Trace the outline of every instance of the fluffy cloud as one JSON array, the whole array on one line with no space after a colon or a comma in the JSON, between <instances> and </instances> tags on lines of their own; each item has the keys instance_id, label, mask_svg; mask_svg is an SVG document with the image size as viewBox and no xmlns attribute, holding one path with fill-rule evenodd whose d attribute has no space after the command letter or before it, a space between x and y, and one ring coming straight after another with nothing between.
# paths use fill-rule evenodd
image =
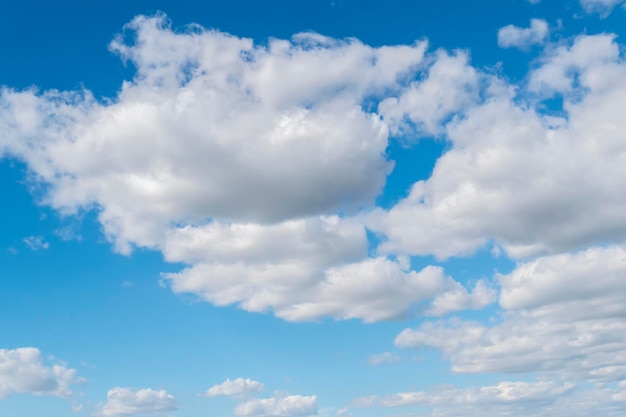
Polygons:
<instances>
[{"instance_id":1,"label":"fluffy cloud","mask_svg":"<svg viewBox=\"0 0 626 417\"><path fill-rule=\"evenodd\" d=\"M290 396L279 396L263 399L253 399L239 404L234 410L235 415L241 417L305 417L317 414L317 396L308 396L292 395Z\"/></svg>"},{"instance_id":2,"label":"fluffy cloud","mask_svg":"<svg viewBox=\"0 0 626 417\"><path fill-rule=\"evenodd\" d=\"M462 51L451 55L441 50L425 58L426 43L374 48L353 40L338 40L311 33L296 34L291 40L272 39L266 45L195 26L177 32L170 29L164 16L135 18L126 28L136 39L127 44L121 36L110 45L112 50L135 65L137 73L133 81L125 82L115 100L98 101L87 91L74 92L1 90L0 152L25 160L37 180L47 184L45 202L63 213L96 209L105 233L119 252L129 253L135 245L161 251L167 261L186 264L183 270L163 276L175 292L189 292L217 305L234 304L249 311L271 311L288 320L314 320L324 316L372 321L412 316L418 310L426 313L426 302L441 295L431 313L435 315L468 307L479 308L490 302L484 290L471 294L435 268L407 272L390 259L368 259L368 239L363 224L348 214L374 201L393 165L385 155L390 130L398 133L417 123L426 132L441 132L438 124L477 99L477 76ZM367 103L381 99L380 109Z\"/></svg>"},{"instance_id":3,"label":"fluffy cloud","mask_svg":"<svg viewBox=\"0 0 626 417\"><path fill-rule=\"evenodd\" d=\"M471 293L452 279L445 276L440 267L427 267L420 271L403 271L401 264L382 257L325 269L319 276L311 275L311 269L301 268L296 264L290 263L250 266L240 263L234 265L198 264L181 272L164 275L175 292L194 293L217 305L239 303L240 307L250 311L264 311L271 308L277 316L290 321L308 321L327 316L337 319L347 319L360 318L367 322L411 317L419 314L442 315L462 309L480 309L492 302L494 293L481 282Z\"/></svg>"},{"instance_id":4,"label":"fluffy cloud","mask_svg":"<svg viewBox=\"0 0 626 417\"><path fill-rule=\"evenodd\" d=\"M425 323L416 329L406 329L396 338L396 345L403 347L432 347L441 349L452 362L452 369L457 372L470 373L496 372L503 373L538 372L576 381L599 382L618 382L626 378L626 326L623 319L626 315L622 294L626 291L626 284L623 279L626 272L626 250L620 247L590 248L580 253L549 256L518 265L511 273L497 277L501 287L499 304L505 310L499 323L491 326L456 319Z\"/></svg>"},{"instance_id":5,"label":"fluffy cloud","mask_svg":"<svg viewBox=\"0 0 626 417\"><path fill-rule=\"evenodd\" d=\"M38 349L29 347L10 350L0 348L0 399L6 398L12 395L26 393L41 396L69 397L72 393L70 386L76 383L84 383L83 379L78 377L75 370L67 368L66 365L58 363L48 367L44 364L41 353Z\"/></svg>"},{"instance_id":6,"label":"fluffy cloud","mask_svg":"<svg viewBox=\"0 0 626 417\"><path fill-rule=\"evenodd\" d=\"M521 258L539 254L581 249L597 243L624 241L626 233L626 197L614 191L626 187L626 149L622 133L626 128L626 121L620 111L626 98L626 66L612 35L580 36L569 46L547 52L539 67L530 74L529 88L542 85L544 90L565 94L562 112L540 113L524 101L528 94L518 94L499 80L486 76L484 98L480 103L465 109L463 116L452 120L445 128L452 147L438 160L430 178L414 184L408 196L389 211L378 211L367 220L370 227L380 233L383 241L378 250L383 253L433 254L441 258L469 254L493 241L502 246L510 257Z\"/></svg>"},{"instance_id":7,"label":"fluffy cloud","mask_svg":"<svg viewBox=\"0 0 626 417\"><path fill-rule=\"evenodd\" d=\"M174 397L163 390L144 389L134 390L126 388L115 387L108 391L106 403L102 406L101 415L108 417L127 416L138 414L145 414L169 411L173 411L177 409L177 402Z\"/></svg>"},{"instance_id":8,"label":"fluffy cloud","mask_svg":"<svg viewBox=\"0 0 626 417\"><path fill-rule=\"evenodd\" d=\"M543 43L548 35L549 32L548 25L545 20L539 19L531 19L529 28L522 28L512 25L508 25L499 29L498 34L498 45L503 48L513 48L526 49L532 45Z\"/></svg>"},{"instance_id":9,"label":"fluffy cloud","mask_svg":"<svg viewBox=\"0 0 626 417\"><path fill-rule=\"evenodd\" d=\"M70 92L3 89L0 98L0 152L25 160L37 180L47 184L45 202L63 213L96 209L105 233L119 252L129 253L135 245L160 250L168 261L186 264L185 270L164 276L175 292L190 292L217 305L235 304L248 311L272 311L289 320L311 320L327 315L337 318L359 318L372 321L409 315L414 308L454 286L436 269L407 273L389 260L367 260L368 240L361 222L335 213L348 213L373 202L393 165L386 156L389 126L399 132L404 121L393 119L404 107L424 104L409 115L430 130L466 102L455 98L453 88L474 82L463 78L468 56L439 52L425 60L426 44L373 48L354 40L338 40L311 33L296 34L291 40L272 39L265 45L196 26L177 32L170 29L164 16L135 18L126 28L136 39L127 44L120 35L110 48L138 69L134 80L124 83L115 100L97 101L88 91ZM386 123L369 103L396 94L398 98L384 104ZM441 109L432 114L426 100L439 101ZM420 72L429 74L424 83L412 82Z\"/></svg>"},{"instance_id":10,"label":"fluffy cloud","mask_svg":"<svg viewBox=\"0 0 626 417\"><path fill-rule=\"evenodd\" d=\"M298 34L291 40L270 40L267 46L253 44L252 40L195 27L181 34L168 29L163 16L151 18L138 17L126 27L136 36L134 43L126 45L120 36L110 48L137 67L136 79L124 84L115 102L99 103L87 91L70 93L3 90L0 149L26 161L39 178L51 186L47 202L57 209L69 211L97 206L104 229L120 251L128 252L131 244L153 246L159 243L162 231L172 224L196 224L215 218L230 222L276 222L315 214L332 214L339 209L357 208L377 196L393 164L386 160L387 129L376 114L365 112L361 106L365 99L400 87L399 81L421 63L426 45L372 48L355 40L340 41L314 34Z\"/></svg>"},{"instance_id":11,"label":"fluffy cloud","mask_svg":"<svg viewBox=\"0 0 626 417\"><path fill-rule=\"evenodd\" d=\"M224 396L230 396L238 398L244 398L253 393L261 391L264 389L264 384L250 379L238 378L234 380L226 379L222 384L216 385L208 389L205 395L209 397Z\"/></svg>"},{"instance_id":12,"label":"fluffy cloud","mask_svg":"<svg viewBox=\"0 0 626 417\"><path fill-rule=\"evenodd\" d=\"M466 53L459 51L452 55L444 51L438 51L435 55L428 58L431 62L427 77L421 81L414 81L397 97L391 97L383 99L379 105L379 111L392 132L397 135L415 135L417 129L417 134L424 135L440 135L443 131L442 122L448 121L450 117L478 100L479 94L478 82L479 78L477 71L469 65L469 58Z\"/></svg>"}]
</instances>

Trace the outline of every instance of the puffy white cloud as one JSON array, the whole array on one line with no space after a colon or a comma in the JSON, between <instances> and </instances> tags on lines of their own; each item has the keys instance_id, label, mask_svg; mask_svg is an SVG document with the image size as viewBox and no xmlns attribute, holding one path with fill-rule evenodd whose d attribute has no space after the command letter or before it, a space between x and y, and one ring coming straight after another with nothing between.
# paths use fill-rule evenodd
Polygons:
<instances>
[{"instance_id":1,"label":"puffy white cloud","mask_svg":"<svg viewBox=\"0 0 626 417\"><path fill-rule=\"evenodd\" d=\"M543 43L548 35L549 31L548 25L546 21L541 19L531 19L529 27L523 28L512 25L505 26L499 29L498 34L498 45L503 48L513 48L526 49L535 44L539 44Z\"/></svg>"},{"instance_id":2,"label":"puffy white cloud","mask_svg":"<svg viewBox=\"0 0 626 417\"><path fill-rule=\"evenodd\" d=\"M119 252L129 253L135 245L162 251L166 260L187 265L181 272L164 275L174 291L192 293L219 306L233 304L250 311L272 311L288 320L312 320L327 315L340 319L359 318L370 321L407 316L417 306L453 286L437 269L409 273L390 261L367 260L368 240L362 223L345 215L374 201L393 165L386 157L390 123L394 131L400 131L405 118L393 119L404 109L423 103L408 118L430 130L471 99L454 96L455 87L467 88L471 97L475 77L464 53L439 52L425 60L426 43L373 48L353 39L338 40L311 33L297 34L289 40L270 39L264 46L250 40L193 26L183 31L172 31L164 16L138 17L126 26L136 39L128 44L120 35L110 48L138 69L134 80L125 82L116 98L99 102L88 91L70 92L3 89L0 98L0 152L25 160L36 179L46 185L45 203L64 213L95 209L105 233ZM384 104L386 122L369 103L397 96ZM412 82L421 73L427 75L422 83ZM440 103L433 114L428 100Z\"/></svg>"},{"instance_id":3,"label":"puffy white cloud","mask_svg":"<svg viewBox=\"0 0 626 417\"><path fill-rule=\"evenodd\" d=\"M327 270L324 279L316 285L303 301L295 300L276 314L291 320L310 320L325 316L329 316L342 319L361 318L368 322L398 318L413 315L413 310L421 303L444 291L449 283L440 268L428 267L419 272L411 271L406 272L395 262L382 258L378 258Z\"/></svg>"},{"instance_id":4,"label":"puffy white cloud","mask_svg":"<svg viewBox=\"0 0 626 417\"><path fill-rule=\"evenodd\" d=\"M134 390L127 388L115 387L108 391L106 403L102 406L101 415L109 417L156 413L160 412L173 411L177 409L177 402L174 397L163 390L144 389Z\"/></svg>"},{"instance_id":5,"label":"puffy white cloud","mask_svg":"<svg viewBox=\"0 0 626 417\"><path fill-rule=\"evenodd\" d=\"M621 381L626 378L626 327L624 320L626 313L622 296L626 290L624 279L626 272L626 250L620 247L590 248L574 255L568 254L550 256L520 264L511 273L498 277L501 287L499 304L504 310L501 320L491 325L469 322L456 319L424 323L416 329L405 329L396 339L396 345L403 347L432 347L441 349L450 360L454 371L466 373L498 372L503 373L538 372L578 381L599 382Z\"/></svg>"},{"instance_id":6,"label":"puffy white cloud","mask_svg":"<svg viewBox=\"0 0 626 417\"><path fill-rule=\"evenodd\" d=\"M69 397L73 393L69 387L73 384L84 383L84 379L77 376L76 370L67 368L65 364L59 363L48 366L44 363L41 353L37 348L27 347L14 349L0 349L0 399L6 398L12 395L28 393L39 396Z\"/></svg>"},{"instance_id":7,"label":"puffy white cloud","mask_svg":"<svg viewBox=\"0 0 626 417\"><path fill-rule=\"evenodd\" d=\"M445 276L441 268L429 266L420 271L404 271L399 263L380 257L336 267L331 267L316 274L311 274L312 268L303 268L296 263L260 264L251 266L241 263L231 265L217 264L198 264L181 272L166 274L166 278L175 292L193 293L217 305L226 305L236 303L242 308L251 311L263 311L270 309L279 317L292 321L309 321L328 316L337 319L361 319L367 322L412 317L418 314L442 315L462 309L479 309L493 302L493 292L481 283L470 293L451 278Z\"/></svg>"},{"instance_id":8,"label":"puffy white cloud","mask_svg":"<svg viewBox=\"0 0 626 417\"><path fill-rule=\"evenodd\" d=\"M262 399L255 399L249 400L238 405L234 410L235 415L241 417L303 417L317 414L317 396L311 396L289 395L291 396L278 396Z\"/></svg>"},{"instance_id":9,"label":"puffy white cloud","mask_svg":"<svg viewBox=\"0 0 626 417\"><path fill-rule=\"evenodd\" d=\"M453 56L441 50L428 59L432 61L426 78L421 81L415 81L397 97L385 98L379 105L379 111L392 132L397 135L414 135L416 130L421 135L439 135L443 132L442 124L455 114L478 100L479 94L479 76L476 70L469 65L469 57L467 53L458 50Z\"/></svg>"},{"instance_id":10,"label":"puffy white cloud","mask_svg":"<svg viewBox=\"0 0 626 417\"><path fill-rule=\"evenodd\" d=\"M87 92L68 93L2 90L1 149L25 161L40 179L50 185L48 201L55 208L69 211L97 205L105 231L121 251L128 252L131 244L156 246L163 230L172 224L192 224L216 218L225 221L275 222L303 216L334 213L339 209L356 208L371 201L379 192L392 165L385 157L388 131L377 115L361 108L364 99L401 88L399 82L422 62L426 44L373 48L354 40L341 41L314 34L298 34L291 40L270 40L267 46L253 44L252 40L195 27L184 33L173 32L162 17L138 17L126 27L137 35L133 44L125 44L121 37L112 43L111 49L138 67L134 81L124 83L118 97L111 102L99 103Z\"/></svg>"},{"instance_id":11,"label":"puffy white cloud","mask_svg":"<svg viewBox=\"0 0 626 417\"><path fill-rule=\"evenodd\" d=\"M237 378L233 380L228 378L221 384L215 385L208 389L205 395L209 397L224 396L230 396L238 398L244 398L253 393L261 391L264 389L264 384L251 379Z\"/></svg>"},{"instance_id":12,"label":"puffy white cloud","mask_svg":"<svg viewBox=\"0 0 626 417\"><path fill-rule=\"evenodd\" d=\"M591 93L606 93L606 88L620 79L624 72L619 65L620 61L620 54L619 47L615 41L615 36L611 34L600 34L602 35L583 36L578 37L571 46L559 46L548 50L540 60L541 65L530 74L529 89L534 92L543 94L564 93L570 93L577 88L591 88ZM593 95L587 99L598 98Z\"/></svg>"},{"instance_id":13,"label":"puffy white cloud","mask_svg":"<svg viewBox=\"0 0 626 417\"><path fill-rule=\"evenodd\" d=\"M569 47L549 48L529 78L529 88L566 93L565 117L548 117L533 110L534 102L520 100L515 87L471 67L466 52L425 54L426 44L373 48L354 40L338 40L308 33L256 46L251 40L197 27L175 33L162 17L138 17L127 27L137 38L126 44L120 36L110 48L136 65L137 74L112 101L97 101L87 92L48 92L1 90L0 150L25 161L37 179L47 185L46 203L65 213L96 208L104 230L120 252L128 253L135 245L161 251L168 261L186 264L183 270L163 276L174 291L190 293L217 305L234 305L250 311L271 311L288 320L314 320L324 316L371 321L426 315L442 315L468 308L482 308L494 300L494 290L481 281L471 292L434 267L412 272L391 259L402 254L449 256L468 254L492 240L514 258L578 248L597 242L624 240L626 199L612 191L623 188L625 166L620 132L626 129L619 109L626 91L625 68L612 35L580 37ZM438 161L430 179L414 184L407 198L391 209L353 218L348 213L373 201L393 164L385 155L389 133L443 135L450 141L450 148ZM380 257L368 259L368 240L361 220L381 235ZM378 109L367 104L380 99Z\"/></svg>"},{"instance_id":14,"label":"puffy white cloud","mask_svg":"<svg viewBox=\"0 0 626 417\"><path fill-rule=\"evenodd\" d=\"M427 314L433 316L443 316L453 312L468 310L481 310L496 300L497 294L496 290L489 286L485 281L481 280L477 283L470 293L464 286L455 281L450 280L448 289L435 297L427 311Z\"/></svg>"},{"instance_id":15,"label":"puffy white cloud","mask_svg":"<svg viewBox=\"0 0 626 417\"><path fill-rule=\"evenodd\" d=\"M521 97L492 77L482 102L464 110L464 114L446 125L447 138L451 141L451 148L439 158L430 178L413 184L408 196L388 211L379 210L366 219L368 226L380 233L383 241L379 248L380 253L435 255L441 258L469 254L491 241L503 247L510 257L522 258L539 254L580 249L596 243L623 242L626 234L626 197L614 191L626 187L626 147L622 132L626 130L626 121L620 110L626 101L626 66L612 35L581 36L570 46L548 52L541 65L530 76L530 87L542 85L555 91L567 91L562 117L538 112Z\"/></svg>"}]
</instances>

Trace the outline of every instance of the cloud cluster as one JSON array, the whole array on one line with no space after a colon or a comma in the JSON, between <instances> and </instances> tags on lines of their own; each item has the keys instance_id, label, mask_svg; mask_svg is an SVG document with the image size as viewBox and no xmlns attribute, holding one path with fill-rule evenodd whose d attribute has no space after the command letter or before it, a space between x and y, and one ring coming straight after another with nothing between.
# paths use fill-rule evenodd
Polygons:
<instances>
[{"instance_id":1,"label":"cloud cluster","mask_svg":"<svg viewBox=\"0 0 626 417\"><path fill-rule=\"evenodd\" d=\"M106 417L110 417L127 416L139 414L149 414L176 410L178 407L177 402L174 397L163 390L143 389L135 390L128 388L115 387L108 391L107 396L107 401L102 407L100 414Z\"/></svg>"},{"instance_id":2,"label":"cloud cluster","mask_svg":"<svg viewBox=\"0 0 626 417\"><path fill-rule=\"evenodd\" d=\"M232 380L228 378L222 383L211 387L203 396L209 397L228 396L236 399L240 402L233 411L234 415L240 417L305 417L317 414L317 396L286 395L278 393L269 398L251 398L253 394L263 391L265 387L263 383L247 378L237 378Z\"/></svg>"},{"instance_id":3,"label":"cloud cluster","mask_svg":"<svg viewBox=\"0 0 626 417\"><path fill-rule=\"evenodd\" d=\"M395 341L396 347L441 350L457 373L540 376L539 383L515 382L466 390L455 388L361 399L360 406L394 406L409 405L433 408L433 416L529 415L550 416L615 415L623 413L626 375L626 334L623 296L626 271L626 216L626 200L620 190L626 186L626 126L620 110L626 101L626 63L613 34L579 36L567 44L549 45L531 70L523 87L513 87L490 75L480 73L481 99L472 101L440 126L451 147L437 162L430 178L414 184L407 197L387 211L377 210L365 217L366 224L378 232L382 242L378 249L381 254L434 255L442 259L470 254L488 245L503 249L508 256L520 260L512 272L495 276L499 308L490 321L482 322L457 318L429 321L399 334ZM556 96L564 103L558 107L543 101ZM505 398L504 393L528 393L528 397Z\"/></svg>"},{"instance_id":4,"label":"cloud cluster","mask_svg":"<svg viewBox=\"0 0 626 417\"><path fill-rule=\"evenodd\" d=\"M494 326L458 320L425 323L418 328L405 330L395 339L399 347L435 347L441 349L451 359L453 371L468 373L504 373L539 372L567 379L606 383L626 380L626 326L623 319L626 315L622 294L626 291L626 251L623 247L591 248L576 254L554 255L523 263L510 273L498 277L501 288L499 302L505 313L500 323Z\"/></svg>"},{"instance_id":5,"label":"cloud cluster","mask_svg":"<svg viewBox=\"0 0 626 417\"><path fill-rule=\"evenodd\" d=\"M27 347L14 349L0 349L0 400L16 394L31 394L39 396L70 397L72 393L70 385L83 383L84 379L77 376L76 370L67 368L65 364L59 363L48 366L44 363L41 353L37 348Z\"/></svg>"},{"instance_id":6,"label":"cloud cluster","mask_svg":"<svg viewBox=\"0 0 626 417\"><path fill-rule=\"evenodd\" d=\"M626 93L626 66L612 35L580 36L568 47L561 47L547 52L539 67L529 74L529 96L537 89L562 95L565 103L557 112L538 111L510 88L491 78L481 103L465 108L463 117L453 120L444 127L452 146L437 162L430 178L414 184L408 196L388 211L375 213L369 220L369 225L386 239L379 248L381 253L432 254L441 258L470 254L491 242L502 247L510 257L519 258L580 249L596 244L624 241L626 231L626 197L614 191L626 187L625 143L622 132L626 130L625 120L620 112Z\"/></svg>"},{"instance_id":7,"label":"cloud cluster","mask_svg":"<svg viewBox=\"0 0 626 417\"><path fill-rule=\"evenodd\" d=\"M110 49L137 67L135 79L125 82L115 99L99 101L87 91L69 92L2 89L0 96L0 152L25 161L36 180L46 185L45 203L66 214L95 209L105 234L120 253L129 253L137 246L161 251L167 261L184 263L185 269L163 276L175 292L186 292L217 305L235 305L249 311L270 311L287 320L314 320L326 316L373 321L412 316L418 310L440 315L461 308L480 308L492 300L481 286L476 295L457 285L440 270L405 271L391 258L368 259L368 238L363 223L351 215L373 204L394 164L386 156L390 130L397 134L418 123L424 133L442 132L438 126L476 98L476 71L469 66L467 54L439 52L426 56L426 42L373 48L354 39L338 40L311 33L299 33L289 40L271 39L265 44L196 26L175 32L163 15L152 17L139 16L125 27L130 36L116 38ZM448 291L453 292L429 311L425 304ZM455 93L458 89L468 89L463 97Z\"/></svg>"},{"instance_id":8,"label":"cloud cluster","mask_svg":"<svg viewBox=\"0 0 626 417\"><path fill-rule=\"evenodd\" d=\"M444 387L430 391L358 399L356 406L421 406L434 408L433 416L526 415L529 409L539 416L584 415L594 403L605 414L624 410L626 371L625 281L626 253L626 117L626 62L613 34L584 35L558 45L547 45L522 85L514 85L488 71L472 67L467 51L428 53L426 43L373 48L355 40L338 40L311 33L298 34L289 40L271 39L265 44L192 25L183 31L171 30L164 16L135 18L126 28L135 38L128 44L121 35L110 48L137 68L137 73L112 100L97 100L88 91L70 92L3 89L0 94L0 152L25 161L36 180L46 185L45 203L65 214L94 209L106 235L121 254L141 246L160 251L167 261L185 264L182 270L162 276L175 293L190 293L216 305L234 305L253 312L271 311L285 320L360 319L367 322L421 316L443 316L458 311L483 308L497 300L499 309L489 324L456 318L426 321L397 335L398 348L440 348L458 373L538 374L539 379L464 389ZM443 138L449 144L429 178L416 182L397 204L387 210L372 206L394 164L385 153L391 136ZM60 365L45 367L36 348L0 352L0 397L27 391L39 395L67 396L75 372ZM317 413L316 396L280 395L262 399L248 397L264 387L259 382L239 377L208 389L206 396L228 395L240 400L234 411L236 416L267 417L307 416ZM410 256L434 256L440 259L470 255L489 245L519 262L513 271L467 288L445 274L441 267L410 268ZM114 416L175 410L177 401L164 390L115 388L109 391L101 414ZM503 27L499 33L499 46L524 48L547 39L546 21L532 20L529 28ZM581 1L587 11L612 9L618 1ZM392 356L371 357L371 364L395 360ZM373 249L366 229L378 235Z\"/></svg>"}]
</instances>

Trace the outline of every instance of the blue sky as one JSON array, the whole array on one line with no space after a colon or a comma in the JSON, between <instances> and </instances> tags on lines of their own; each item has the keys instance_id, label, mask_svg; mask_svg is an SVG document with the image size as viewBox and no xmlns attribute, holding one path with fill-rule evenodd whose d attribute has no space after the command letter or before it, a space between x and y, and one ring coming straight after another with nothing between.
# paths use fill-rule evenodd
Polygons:
<instances>
[{"instance_id":1,"label":"blue sky","mask_svg":"<svg viewBox=\"0 0 626 417\"><path fill-rule=\"evenodd\" d=\"M354 0L252 1L74 1L52 2L6 0L0 4L0 187L0 416L231 416L243 417L438 416L608 416L626 414L626 197L626 118L626 64L623 41L626 3L620 0L500 0L419 2Z\"/></svg>"}]
</instances>

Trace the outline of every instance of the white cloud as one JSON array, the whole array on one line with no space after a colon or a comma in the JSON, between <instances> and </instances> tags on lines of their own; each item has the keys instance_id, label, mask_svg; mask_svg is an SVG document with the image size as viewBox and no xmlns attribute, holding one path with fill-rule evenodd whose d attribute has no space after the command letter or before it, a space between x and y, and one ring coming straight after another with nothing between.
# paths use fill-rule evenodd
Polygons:
<instances>
[{"instance_id":1,"label":"white cloud","mask_svg":"<svg viewBox=\"0 0 626 417\"><path fill-rule=\"evenodd\" d=\"M626 66L612 35L578 37L571 47L564 47L548 52L541 65L530 76L530 86L567 92L562 116L539 113L524 100L527 94L516 94L499 80L486 76L483 102L465 109L463 116L445 126L451 147L437 162L430 178L413 184L408 196L388 211L379 210L366 219L368 226L381 234L383 243L379 247L379 253L434 255L441 258L470 254L494 239L511 257L520 258L541 254L580 249L596 243L623 242L626 236L626 202L625 194L614 191L626 187L625 143L621 132L626 131L626 121L620 110L626 101Z\"/></svg>"},{"instance_id":2,"label":"white cloud","mask_svg":"<svg viewBox=\"0 0 626 417\"><path fill-rule=\"evenodd\" d=\"M40 350L30 347L9 350L0 348L0 399L6 398L12 395L26 393L41 396L70 397L72 393L70 386L74 384L84 383L85 380L76 375L76 370L67 368L65 364L57 363L50 366L45 365Z\"/></svg>"},{"instance_id":3,"label":"white cloud","mask_svg":"<svg viewBox=\"0 0 626 417\"><path fill-rule=\"evenodd\" d=\"M415 130L422 135L438 135L442 133L442 123L464 108L478 100L478 82L479 78L476 70L469 65L469 57L467 53L459 51L452 55L440 50L434 56L429 58L432 62L425 80L412 82L408 88L402 92L399 97L391 97L384 100L379 104L379 111L392 132L397 135L414 135Z\"/></svg>"},{"instance_id":4,"label":"white cloud","mask_svg":"<svg viewBox=\"0 0 626 417\"><path fill-rule=\"evenodd\" d=\"M434 316L443 316L453 312L469 310L481 310L496 300L497 292L488 285L485 281L481 280L475 286L472 292L468 292L466 288L457 282L453 281L449 282L450 288L446 291L441 293L435 297L427 311L427 315Z\"/></svg>"},{"instance_id":5,"label":"white cloud","mask_svg":"<svg viewBox=\"0 0 626 417\"><path fill-rule=\"evenodd\" d=\"M43 237L41 236L28 236L23 239L24 244L30 248L31 250L35 251L43 249L44 250L49 248L49 243L45 241Z\"/></svg>"},{"instance_id":6,"label":"white cloud","mask_svg":"<svg viewBox=\"0 0 626 417\"><path fill-rule=\"evenodd\" d=\"M289 321L309 321L331 316L336 319L361 319L367 322L413 317L420 314L443 315L462 309L480 309L494 301L493 292L481 283L470 293L451 278L445 276L441 268L429 266L420 271L403 271L401 265L384 257L379 257L315 272L315 266L300 265L287 259L284 263L248 265L240 262L233 265L215 264L197 264L181 272L164 275L175 292L193 293L217 305L226 305L236 303L242 308L249 311L265 311L270 308L275 315Z\"/></svg>"},{"instance_id":7,"label":"white cloud","mask_svg":"<svg viewBox=\"0 0 626 417\"><path fill-rule=\"evenodd\" d=\"M384 353L373 355L368 358L368 363L373 366L384 364L391 364L396 363L400 361L400 357L398 355L388 352L384 352Z\"/></svg>"},{"instance_id":8,"label":"white cloud","mask_svg":"<svg viewBox=\"0 0 626 417\"><path fill-rule=\"evenodd\" d=\"M412 271L404 272L397 263L381 258L376 258L353 264L327 270L325 278L312 289L313 293L308 294L306 300L295 300L276 314L289 320L310 320L325 316L341 319L361 318L368 322L393 319L414 315L413 308L419 308L420 304L445 291L450 283L440 268L428 267L419 272Z\"/></svg>"},{"instance_id":9,"label":"white cloud","mask_svg":"<svg viewBox=\"0 0 626 417\"><path fill-rule=\"evenodd\" d=\"M126 28L137 36L130 45L117 38L110 48L137 66L136 79L123 85L118 97L108 102L98 102L87 92L46 92L1 90L0 150L25 161L37 179L48 185L47 204L66 213L95 208L105 232L120 252L129 253L135 245L161 251L167 261L185 264L184 270L163 275L173 291L193 294L216 305L234 305L249 311L270 311L287 320L315 320L325 316L372 321L412 317L417 314L442 315L469 308L480 309L492 302L496 292L481 281L470 291L432 266L419 271L407 270L397 255L434 255L441 258L469 254L491 241L515 258L578 249L599 242L623 241L626 231L626 199L614 190L626 187L621 133L626 127L620 109L626 95L626 69L613 35L582 36L569 45L548 49L529 77L528 89L566 94L564 117L547 116L534 110L536 96L471 67L467 53L438 51L425 56L426 44L373 48L354 40L343 41L308 33L258 46L250 40L200 28L179 32L168 29L162 17L138 17ZM389 131L399 134L443 135L451 147L437 162L431 178L414 184L407 197L390 210L351 217L355 209L371 203L381 188L392 165L385 155ZM368 239L362 222L380 235L379 257L368 259ZM382 100L377 110L367 105L373 100Z\"/></svg>"},{"instance_id":10,"label":"white cloud","mask_svg":"<svg viewBox=\"0 0 626 417\"><path fill-rule=\"evenodd\" d=\"M626 272L626 249L619 247L593 248L574 255L567 254L544 257L518 265L512 273L498 277L501 287L499 304L504 310L501 320L492 325L456 320L424 323L416 329L406 329L395 339L398 347L432 347L441 349L450 360L454 371L465 373L506 373L535 372L575 381L598 382L620 381L626 379L626 326L623 319L626 315L622 294L626 291L626 284L623 279Z\"/></svg>"},{"instance_id":11,"label":"white cloud","mask_svg":"<svg viewBox=\"0 0 626 417\"><path fill-rule=\"evenodd\" d=\"M174 397L163 390L144 389L134 390L126 388L115 387L108 391L107 396L107 402L102 406L101 415L108 417L125 416L140 414L147 414L177 410L177 402Z\"/></svg>"},{"instance_id":12,"label":"white cloud","mask_svg":"<svg viewBox=\"0 0 626 417\"><path fill-rule=\"evenodd\" d=\"M546 21L541 19L531 19L529 28L523 28L512 25L505 26L499 29L498 34L498 45L503 48L513 48L526 49L535 44L539 44L543 43L548 35L549 31L548 25Z\"/></svg>"},{"instance_id":13,"label":"white cloud","mask_svg":"<svg viewBox=\"0 0 626 417\"><path fill-rule=\"evenodd\" d=\"M254 393L262 391L264 388L264 384L250 379L238 378L233 380L227 379L221 384L213 386L206 391L205 395L209 397L224 396L230 396L238 398L244 398Z\"/></svg>"},{"instance_id":14,"label":"white cloud","mask_svg":"<svg viewBox=\"0 0 626 417\"><path fill-rule=\"evenodd\" d=\"M122 252L128 252L132 244L151 246L158 244L161 233L172 224L198 224L212 218L232 222L276 222L309 215L332 214L339 209L351 209L372 201L381 189L392 165L385 157L388 131L377 115L363 111L361 105L365 98L400 88L399 80L421 63L426 45L372 48L355 40L341 41L314 34L298 34L291 40L271 40L267 46L253 44L252 40L213 31L196 30L177 34L164 25L164 17L138 17L127 26L136 34L135 44L124 44L120 37L110 45L113 51L137 65L137 78L124 84L118 97L111 103L97 103L87 91L73 93L2 90L3 113L0 122L3 132L0 149L26 161L39 178L51 186L47 202L58 209L72 212L81 207L98 206L104 230Z\"/></svg>"},{"instance_id":15,"label":"white cloud","mask_svg":"<svg viewBox=\"0 0 626 417\"><path fill-rule=\"evenodd\" d=\"M446 386L437 387L426 391L400 393L384 396L370 396L357 399L352 402L352 407L412 407L427 408L433 411L407 414L425 417L494 417L498 416L517 417L535 416L540 417L564 417L603 416L622 415L626 410L626 405L621 397L624 393L622 386L584 389L568 382L543 380L532 382L519 381L513 382L501 382L496 385L465 388Z\"/></svg>"},{"instance_id":16,"label":"white cloud","mask_svg":"<svg viewBox=\"0 0 626 417\"><path fill-rule=\"evenodd\" d=\"M464 103L453 96L454 85L463 86L473 78L466 55L440 52L424 60L426 44L374 48L353 40L338 40L311 33L296 34L291 40L271 39L267 45L255 45L252 40L195 27L188 31L174 32L166 25L164 16L135 18L126 28L137 37L130 45L117 37L110 48L138 68L134 81L124 83L116 99L100 103L87 91L74 92L1 90L0 150L25 161L38 180L49 185L45 202L65 214L95 208L105 233L119 252L129 253L135 245L160 250L168 261L186 264L185 270L164 276L175 292L190 292L217 305L234 304L249 311L272 311L289 320L312 320L327 315L340 319L357 318L372 321L409 315L415 306L447 289L439 271L406 272L381 260L367 261L368 240L362 223L349 217L337 217L336 212L349 213L374 201L393 165L386 156L389 126L367 104L373 100L398 95L398 103L385 105L391 122L396 107L417 100L413 89L440 103L441 109L431 114L427 105L410 115L430 129ZM429 74L423 85L409 82L422 72ZM374 265L383 276L378 277L363 269ZM398 286L380 291L388 282ZM403 121L398 119L392 128L398 130ZM367 285L359 283L361 273Z\"/></svg>"},{"instance_id":17,"label":"white cloud","mask_svg":"<svg viewBox=\"0 0 626 417\"><path fill-rule=\"evenodd\" d=\"M291 396L279 396L263 399L253 399L239 404L234 410L235 415L241 417L305 417L317 414L317 396L312 396L289 395Z\"/></svg>"},{"instance_id":18,"label":"white cloud","mask_svg":"<svg viewBox=\"0 0 626 417\"><path fill-rule=\"evenodd\" d=\"M619 47L615 41L615 36L611 34L578 37L571 46L559 46L548 51L540 60L541 65L530 74L529 89L534 92L550 95L556 93L571 93L577 88L590 88L592 93L605 92L606 87L611 85L620 75L620 54Z\"/></svg>"},{"instance_id":19,"label":"white cloud","mask_svg":"<svg viewBox=\"0 0 626 417\"><path fill-rule=\"evenodd\" d=\"M614 9L617 6L624 3L624 0L580 0L580 4L587 13L594 13L598 14L602 17L608 16Z\"/></svg>"}]
</instances>

